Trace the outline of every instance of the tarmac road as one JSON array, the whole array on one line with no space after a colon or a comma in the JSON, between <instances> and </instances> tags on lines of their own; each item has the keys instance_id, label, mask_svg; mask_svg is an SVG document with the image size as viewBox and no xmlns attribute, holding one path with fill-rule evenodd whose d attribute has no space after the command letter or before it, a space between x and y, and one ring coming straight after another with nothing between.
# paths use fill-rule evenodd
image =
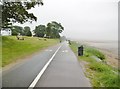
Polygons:
<instances>
[{"instance_id":1,"label":"tarmac road","mask_svg":"<svg viewBox=\"0 0 120 89\"><path fill-rule=\"evenodd\" d=\"M89 81L85 76L79 63L75 55L69 47L67 43L65 42L64 44L58 52L53 60L42 76L36 85L36 87L91 87L91 85Z\"/></svg>"},{"instance_id":2,"label":"tarmac road","mask_svg":"<svg viewBox=\"0 0 120 89\"><path fill-rule=\"evenodd\" d=\"M2 87L28 87L34 79L38 74L43 67L50 58L54 53L59 46L60 44L58 45L53 47L47 48L49 49L43 50L43 51L36 54L31 57L27 57L29 58L24 60L26 61L21 62L18 64L9 69L2 72Z\"/></svg>"},{"instance_id":3,"label":"tarmac road","mask_svg":"<svg viewBox=\"0 0 120 89\"><path fill-rule=\"evenodd\" d=\"M22 62L7 70L3 71L2 80L2 86L5 87L29 87L33 81L39 73L43 68L45 65L50 59L52 56L52 60L51 62L46 69L40 78L36 83L34 87L90 87L91 85L89 81L85 76L79 63L77 60L76 56L74 54L71 50L66 42L59 44L53 47L47 48L49 49L44 50L41 52L34 55L30 58ZM56 51L57 49L57 53ZM54 58L53 56L54 54Z\"/></svg>"}]
</instances>

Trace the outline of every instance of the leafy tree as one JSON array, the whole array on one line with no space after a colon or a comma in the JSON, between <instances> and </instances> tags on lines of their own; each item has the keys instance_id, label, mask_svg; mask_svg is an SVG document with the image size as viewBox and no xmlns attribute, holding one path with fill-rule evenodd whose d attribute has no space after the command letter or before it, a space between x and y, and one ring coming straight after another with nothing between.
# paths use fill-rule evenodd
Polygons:
<instances>
[{"instance_id":1,"label":"leafy tree","mask_svg":"<svg viewBox=\"0 0 120 89\"><path fill-rule=\"evenodd\" d=\"M17 0L17 2L3 2L2 9L2 27L8 27L12 25L12 21L13 23L17 22L22 24L23 23L28 22L26 21L32 22L33 21L37 21L37 17L33 15L35 14L31 13L28 13L28 10L35 7L35 5L43 5L43 2L40 0L30 0L28 1L26 0L26 2L23 0Z\"/></svg>"},{"instance_id":2,"label":"leafy tree","mask_svg":"<svg viewBox=\"0 0 120 89\"><path fill-rule=\"evenodd\" d=\"M12 34L13 36L17 36L18 34L19 33L15 30L12 30Z\"/></svg>"},{"instance_id":3,"label":"leafy tree","mask_svg":"<svg viewBox=\"0 0 120 89\"><path fill-rule=\"evenodd\" d=\"M24 35L27 36L32 36L32 34L30 30L30 27L26 26L25 28L24 26Z\"/></svg>"},{"instance_id":4,"label":"leafy tree","mask_svg":"<svg viewBox=\"0 0 120 89\"><path fill-rule=\"evenodd\" d=\"M43 25L36 26L35 30L34 31L35 35L38 37L44 37L45 36L49 38L59 38L60 37L59 33L63 33L61 32L65 29L64 28L61 24L54 21L52 21L52 22L47 24L47 26Z\"/></svg>"},{"instance_id":5,"label":"leafy tree","mask_svg":"<svg viewBox=\"0 0 120 89\"><path fill-rule=\"evenodd\" d=\"M11 26L12 34L13 35L18 35L20 33L22 36L24 34L23 29L23 27L17 26L13 26L12 28Z\"/></svg>"},{"instance_id":6,"label":"leafy tree","mask_svg":"<svg viewBox=\"0 0 120 89\"><path fill-rule=\"evenodd\" d=\"M61 24L62 23L58 23L54 21L52 21L52 22L47 24L46 33L46 35L51 37L52 38L59 38L60 37L59 33L63 33L61 32L65 29L64 28Z\"/></svg>"},{"instance_id":7,"label":"leafy tree","mask_svg":"<svg viewBox=\"0 0 120 89\"><path fill-rule=\"evenodd\" d=\"M52 34L52 24L50 23L48 23L46 29L46 36L49 36L49 38Z\"/></svg>"},{"instance_id":8,"label":"leafy tree","mask_svg":"<svg viewBox=\"0 0 120 89\"><path fill-rule=\"evenodd\" d=\"M38 27L37 25L34 31L35 35L38 37L44 37L44 36L46 32L45 33L46 29L45 25L39 25Z\"/></svg>"}]
</instances>

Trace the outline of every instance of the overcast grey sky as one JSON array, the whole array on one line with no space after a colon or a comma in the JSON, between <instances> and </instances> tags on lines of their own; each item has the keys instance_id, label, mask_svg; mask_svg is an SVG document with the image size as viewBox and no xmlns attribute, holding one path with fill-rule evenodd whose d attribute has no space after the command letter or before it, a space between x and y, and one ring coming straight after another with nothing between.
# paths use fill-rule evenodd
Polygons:
<instances>
[{"instance_id":1,"label":"overcast grey sky","mask_svg":"<svg viewBox=\"0 0 120 89\"><path fill-rule=\"evenodd\" d=\"M63 25L65 29L63 33L64 36L77 39L88 40L117 40L118 36L118 1L120 0L43 0L44 4L43 6L37 6L29 11L30 12L34 13L34 15L38 17L38 21L31 24L29 23L22 25L20 26L30 26L32 30L34 29L36 25L42 24L46 24L51 21L55 21L59 22Z\"/></svg>"}]
</instances>

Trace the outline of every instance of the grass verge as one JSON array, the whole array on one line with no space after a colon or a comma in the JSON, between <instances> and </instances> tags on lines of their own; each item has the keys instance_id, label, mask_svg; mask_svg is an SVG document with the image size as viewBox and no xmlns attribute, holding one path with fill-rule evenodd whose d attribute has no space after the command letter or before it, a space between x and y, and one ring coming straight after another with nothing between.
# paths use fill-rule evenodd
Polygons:
<instances>
[{"instance_id":1,"label":"grass verge","mask_svg":"<svg viewBox=\"0 0 120 89\"><path fill-rule=\"evenodd\" d=\"M88 63L85 64L86 72L87 73L85 73L88 78L90 79L91 83L94 88L97 87L97 88L100 87L106 87L107 89L111 88L112 89L120 89L120 78L118 74L118 70L114 70L111 66L106 64L103 62L98 62L93 58L90 57L92 56L96 56L102 60L103 61L105 61L105 55L98 50L94 48L88 46L84 46L84 55L82 56L78 56L78 58L80 61L84 61ZM76 55L77 55L77 49L80 44L79 44L75 42L71 42L72 44L70 46L72 50L73 50Z\"/></svg>"},{"instance_id":2,"label":"grass verge","mask_svg":"<svg viewBox=\"0 0 120 89\"><path fill-rule=\"evenodd\" d=\"M24 57L38 51L42 49L53 45L58 43L58 39L50 39L44 40L43 38L39 39L36 37L25 37L25 40L17 40L15 36L3 36L2 39L2 67L3 67L11 63L16 61L16 60Z\"/></svg>"}]
</instances>

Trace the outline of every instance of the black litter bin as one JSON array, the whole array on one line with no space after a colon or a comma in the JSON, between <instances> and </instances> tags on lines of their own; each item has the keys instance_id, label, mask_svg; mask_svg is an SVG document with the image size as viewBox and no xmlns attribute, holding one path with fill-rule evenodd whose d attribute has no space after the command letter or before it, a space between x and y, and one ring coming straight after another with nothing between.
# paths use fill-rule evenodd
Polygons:
<instances>
[{"instance_id":1,"label":"black litter bin","mask_svg":"<svg viewBox=\"0 0 120 89\"><path fill-rule=\"evenodd\" d=\"M69 45L71 45L71 41L69 40L68 39Z\"/></svg>"},{"instance_id":2,"label":"black litter bin","mask_svg":"<svg viewBox=\"0 0 120 89\"><path fill-rule=\"evenodd\" d=\"M78 56L83 56L83 44L82 46L78 47Z\"/></svg>"}]
</instances>

